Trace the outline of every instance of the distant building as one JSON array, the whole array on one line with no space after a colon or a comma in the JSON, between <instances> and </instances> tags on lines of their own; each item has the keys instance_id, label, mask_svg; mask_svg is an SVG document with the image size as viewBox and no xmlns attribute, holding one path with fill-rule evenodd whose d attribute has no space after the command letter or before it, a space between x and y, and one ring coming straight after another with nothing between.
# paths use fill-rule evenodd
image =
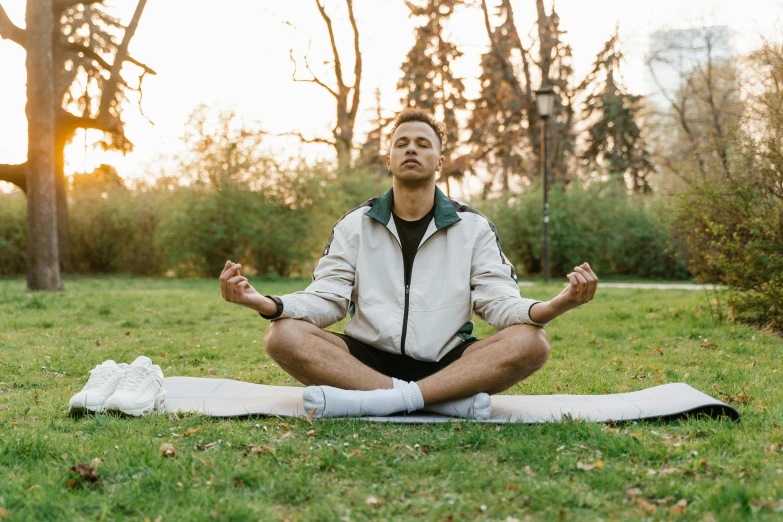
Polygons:
<instances>
[{"instance_id":1,"label":"distant building","mask_svg":"<svg viewBox=\"0 0 783 522\"><path fill-rule=\"evenodd\" d=\"M645 71L645 87L646 95L651 105L662 109L669 106L668 98L676 94L691 71L697 67L706 65L709 56L715 62L729 59L733 55L730 40L730 31L728 26L712 26L698 28L657 31L651 34L649 50L646 57L648 65Z\"/></svg>"}]
</instances>

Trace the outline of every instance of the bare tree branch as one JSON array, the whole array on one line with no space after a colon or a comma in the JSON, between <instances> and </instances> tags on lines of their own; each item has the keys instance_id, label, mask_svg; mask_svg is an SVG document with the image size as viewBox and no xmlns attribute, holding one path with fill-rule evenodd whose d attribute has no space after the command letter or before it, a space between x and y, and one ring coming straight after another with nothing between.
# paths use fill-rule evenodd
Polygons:
<instances>
[{"instance_id":1,"label":"bare tree branch","mask_svg":"<svg viewBox=\"0 0 783 522\"><path fill-rule=\"evenodd\" d=\"M354 33L354 50L355 54L354 81L351 108L349 112L349 118L351 122L354 122L357 114L360 96L360 88L362 73L362 59L359 44L359 33L354 13L352 0L346 0L349 15L349 19Z\"/></svg>"},{"instance_id":2,"label":"bare tree branch","mask_svg":"<svg viewBox=\"0 0 783 522\"><path fill-rule=\"evenodd\" d=\"M54 12L59 13L78 4L82 4L86 6L95 4L104 3L105 0L55 0L53 3Z\"/></svg>"},{"instance_id":3,"label":"bare tree branch","mask_svg":"<svg viewBox=\"0 0 783 522\"><path fill-rule=\"evenodd\" d=\"M66 51L70 51L83 54L85 56L94 60L102 67L108 71L111 71L111 65L98 53L91 48L75 42L70 42L61 45L61 48Z\"/></svg>"},{"instance_id":4,"label":"bare tree branch","mask_svg":"<svg viewBox=\"0 0 783 522\"><path fill-rule=\"evenodd\" d=\"M682 105L677 104L666 92L657 75L652 65L654 58L648 61L648 67L652 78L662 96L669 102L670 106L675 112L678 122L687 136L691 146L692 153L696 158L702 178L706 179L707 176L704 162L699 152L697 142L688 122L686 114L686 109L685 104L688 99L683 99Z\"/></svg>"},{"instance_id":5,"label":"bare tree branch","mask_svg":"<svg viewBox=\"0 0 783 522\"><path fill-rule=\"evenodd\" d=\"M139 0L136 9L132 18L124 33L122 42L118 48L114 61L110 70L110 76L104 89L101 96L101 101L98 113L98 119L108 117L111 105L114 100L121 81L120 73L123 63L127 57L129 43L134 34L147 1L148 0Z\"/></svg>"},{"instance_id":6,"label":"bare tree branch","mask_svg":"<svg viewBox=\"0 0 783 522\"><path fill-rule=\"evenodd\" d=\"M293 63L294 69L292 76L293 82L310 83L314 83L324 88L333 96L337 99L338 94L326 84L319 79L312 70L309 65L309 64L306 52L304 58L307 71L312 75L312 79L296 79L297 69L297 63L293 55L293 48L289 52L289 56L292 63ZM310 45L308 43L308 54Z\"/></svg>"},{"instance_id":7,"label":"bare tree branch","mask_svg":"<svg viewBox=\"0 0 783 522\"><path fill-rule=\"evenodd\" d=\"M542 76L542 84L549 81L549 74L551 66L553 60L552 53L555 47L555 40L552 36L552 30L549 18L546 13L543 0L536 0L538 20L539 43L540 49L539 53L541 59L539 63Z\"/></svg>"},{"instance_id":8,"label":"bare tree branch","mask_svg":"<svg viewBox=\"0 0 783 522\"><path fill-rule=\"evenodd\" d=\"M26 192L26 163L21 164L0 164L0 181L10 182Z\"/></svg>"},{"instance_id":9,"label":"bare tree branch","mask_svg":"<svg viewBox=\"0 0 783 522\"><path fill-rule=\"evenodd\" d=\"M101 130L105 132L117 132L118 130L111 122L112 120L108 118L93 118L74 115L67 111L60 109L57 115L58 132L66 132L71 133L80 128L87 129L94 129Z\"/></svg>"},{"instance_id":10,"label":"bare tree branch","mask_svg":"<svg viewBox=\"0 0 783 522\"><path fill-rule=\"evenodd\" d=\"M24 48L26 45L26 34L24 30L14 24L10 19L1 4L0 7L0 38L11 40Z\"/></svg>"},{"instance_id":11,"label":"bare tree branch","mask_svg":"<svg viewBox=\"0 0 783 522\"><path fill-rule=\"evenodd\" d=\"M344 91L345 87L343 80L341 63L338 52L331 19L326 12L324 7L319 0L315 0L318 9L327 26L331 45L335 61L335 65L334 65L336 77L338 85L338 91L342 93Z\"/></svg>"},{"instance_id":12,"label":"bare tree branch","mask_svg":"<svg viewBox=\"0 0 783 522\"><path fill-rule=\"evenodd\" d=\"M525 94L518 80L514 74L512 65L507 59L495 38L493 30L490 23L486 0L481 0L481 5L484 16L486 30L494 53L502 65L505 79L514 90L518 97L524 98Z\"/></svg>"},{"instance_id":13,"label":"bare tree branch","mask_svg":"<svg viewBox=\"0 0 783 522\"><path fill-rule=\"evenodd\" d=\"M291 136L299 138L302 142L307 143L319 143L326 144L332 146L336 146L336 143L327 139L321 138L313 138L309 139L303 136L301 133L297 132L271 133L272 132L261 131L261 134L279 137L287 136Z\"/></svg>"},{"instance_id":14,"label":"bare tree branch","mask_svg":"<svg viewBox=\"0 0 783 522\"><path fill-rule=\"evenodd\" d=\"M152 68L130 56L125 56L125 60L143 69L147 74L157 75L156 71L152 69Z\"/></svg>"},{"instance_id":15,"label":"bare tree branch","mask_svg":"<svg viewBox=\"0 0 783 522\"><path fill-rule=\"evenodd\" d=\"M512 40L520 52L523 64L523 72L525 79L525 91L528 99L532 99L532 85L529 62L528 58L530 50L523 47L515 21L513 10L510 0L503 0L503 5L505 6L507 13L507 22L511 29L514 36Z\"/></svg>"}]
</instances>

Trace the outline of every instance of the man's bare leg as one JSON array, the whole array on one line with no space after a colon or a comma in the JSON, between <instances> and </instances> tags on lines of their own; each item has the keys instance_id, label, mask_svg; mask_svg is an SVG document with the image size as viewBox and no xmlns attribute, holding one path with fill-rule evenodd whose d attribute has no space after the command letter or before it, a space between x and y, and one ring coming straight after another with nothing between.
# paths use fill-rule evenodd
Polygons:
<instances>
[{"instance_id":1,"label":"man's bare leg","mask_svg":"<svg viewBox=\"0 0 783 522\"><path fill-rule=\"evenodd\" d=\"M410 411L437 404L436 413L489 417L490 407L488 396L480 392L495 393L509 387L528 376L544 364L549 354L549 347L544 330L526 325L517 325L476 343L463 354L462 358L440 372L416 383L397 382L369 368L351 356L347 346L341 338L304 321L287 319L272 323L265 339L268 354L285 370L300 381L311 386L304 393L305 408L317 410L319 416L386 415L405 410ZM476 401L483 396L481 407ZM447 411L440 411L445 406Z\"/></svg>"},{"instance_id":2,"label":"man's bare leg","mask_svg":"<svg viewBox=\"0 0 783 522\"><path fill-rule=\"evenodd\" d=\"M325 331L306 321L287 318L272 322L266 332L264 341L267 353L280 367L299 381L307 385L326 385L349 390L371 390L393 388L392 379L368 367L352 356L344 340L335 334Z\"/></svg>"},{"instance_id":3,"label":"man's bare leg","mask_svg":"<svg viewBox=\"0 0 783 522\"><path fill-rule=\"evenodd\" d=\"M482 392L493 394L504 390L526 378L543 366L549 357L550 349L547 336L543 329L532 325L520 325L511 326L489 337L474 343L463 353L462 357L442 370L418 382L425 404L429 405L468 397Z\"/></svg>"}]
</instances>

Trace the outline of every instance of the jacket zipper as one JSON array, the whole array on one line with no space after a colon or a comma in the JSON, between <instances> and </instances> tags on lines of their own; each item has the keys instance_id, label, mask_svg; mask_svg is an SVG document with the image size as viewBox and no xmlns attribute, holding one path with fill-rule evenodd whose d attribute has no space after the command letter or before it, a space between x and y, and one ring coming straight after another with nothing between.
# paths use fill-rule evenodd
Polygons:
<instances>
[{"instance_id":1,"label":"jacket zipper","mask_svg":"<svg viewBox=\"0 0 783 522\"><path fill-rule=\"evenodd\" d=\"M409 309L409 292L410 288L409 284L406 284L405 289L405 303L404 310L403 325L401 341L401 354L405 357L405 345L407 329L407 324Z\"/></svg>"},{"instance_id":2,"label":"jacket zipper","mask_svg":"<svg viewBox=\"0 0 783 522\"><path fill-rule=\"evenodd\" d=\"M410 284L406 281L404 281L405 287L405 301L403 321L403 328L401 338L401 355L406 356L405 347L409 309L409 304ZM428 237L417 249L414 255L411 265L411 278L416 255L426 242L438 232L437 229L433 234ZM398 242L402 251L401 243ZM406 275L404 269L404 280Z\"/></svg>"}]
</instances>

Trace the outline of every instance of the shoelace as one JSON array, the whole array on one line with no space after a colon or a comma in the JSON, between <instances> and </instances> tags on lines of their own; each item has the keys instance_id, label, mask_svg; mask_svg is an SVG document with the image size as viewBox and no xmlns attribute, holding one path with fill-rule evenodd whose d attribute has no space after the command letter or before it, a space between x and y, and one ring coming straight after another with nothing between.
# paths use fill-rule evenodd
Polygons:
<instances>
[{"instance_id":1,"label":"shoelace","mask_svg":"<svg viewBox=\"0 0 783 522\"><path fill-rule=\"evenodd\" d=\"M102 386L114 372L109 367L95 366L97 367L90 371L90 377L85 385L85 389L90 389Z\"/></svg>"},{"instance_id":2,"label":"shoelace","mask_svg":"<svg viewBox=\"0 0 783 522\"><path fill-rule=\"evenodd\" d=\"M126 390L131 389L131 390L142 382L146 376L150 375L151 370L141 367L133 367L125 370L125 375L118 386L117 390L125 389Z\"/></svg>"}]
</instances>

